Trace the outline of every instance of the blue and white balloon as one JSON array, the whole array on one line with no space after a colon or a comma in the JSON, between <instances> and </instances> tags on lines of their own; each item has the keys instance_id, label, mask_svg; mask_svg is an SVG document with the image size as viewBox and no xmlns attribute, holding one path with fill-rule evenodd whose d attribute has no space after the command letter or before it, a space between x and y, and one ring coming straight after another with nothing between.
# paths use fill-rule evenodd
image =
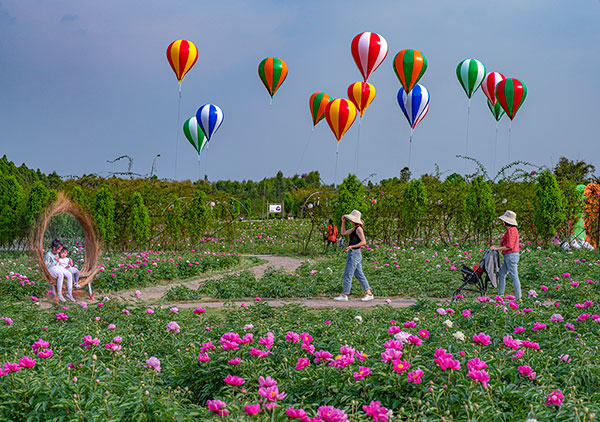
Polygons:
<instances>
[{"instance_id":1,"label":"blue and white balloon","mask_svg":"<svg viewBox=\"0 0 600 422\"><path fill-rule=\"evenodd\" d=\"M399 89L397 97L399 105L413 130L425 116L429 109L429 100L430 98L428 90L421 84L416 84L410 92L407 95L403 87Z\"/></svg>"},{"instance_id":2,"label":"blue and white balloon","mask_svg":"<svg viewBox=\"0 0 600 422\"><path fill-rule=\"evenodd\" d=\"M223 120L223 113L221 109L217 106L212 104L205 104L198 109L196 114L196 118L200 127L206 136L207 140L209 141L220 126Z\"/></svg>"}]
</instances>

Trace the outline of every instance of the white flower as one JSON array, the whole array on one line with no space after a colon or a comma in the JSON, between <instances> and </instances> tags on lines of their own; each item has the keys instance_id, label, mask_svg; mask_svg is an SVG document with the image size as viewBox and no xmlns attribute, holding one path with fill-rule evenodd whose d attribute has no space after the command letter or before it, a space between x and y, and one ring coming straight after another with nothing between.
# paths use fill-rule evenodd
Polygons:
<instances>
[{"instance_id":1,"label":"white flower","mask_svg":"<svg viewBox=\"0 0 600 422\"><path fill-rule=\"evenodd\" d=\"M332 269L329 267L327 267L327 271L331 274L333 273Z\"/></svg>"},{"instance_id":2,"label":"white flower","mask_svg":"<svg viewBox=\"0 0 600 422\"><path fill-rule=\"evenodd\" d=\"M449 328L452 328L453 326L453 324L451 320L447 319L442 323L445 325Z\"/></svg>"},{"instance_id":3,"label":"white flower","mask_svg":"<svg viewBox=\"0 0 600 422\"><path fill-rule=\"evenodd\" d=\"M354 320L358 322L358 323L362 323L363 321L363 319L361 315L358 315L354 317Z\"/></svg>"},{"instance_id":4,"label":"white flower","mask_svg":"<svg viewBox=\"0 0 600 422\"><path fill-rule=\"evenodd\" d=\"M435 311L440 315L445 315L446 313L445 309L441 308L439 308Z\"/></svg>"},{"instance_id":5,"label":"white flower","mask_svg":"<svg viewBox=\"0 0 600 422\"><path fill-rule=\"evenodd\" d=\"M252 330L254 328L253 324L248 324L244 325L243 330L244 328L244 331Z\"/></svg>"},{"instance_id":6,"label":"white flower","mask_svg":"<svg viewBox=\"0 0 600 422\"><path fill-rule=\"evenodd\" d=\"M399 331L401 332L395 334L394 337L397 340L403 343L406 343L411 335L412 334L403 331Z\"/></svg>"},{"instance_id":7,"label":"white flower","mask_svg":"<svg viewBox=\"0 0 600 422\"><path fill-rule=\"evenodd\" d=\"M464 341L466 338L463 332L459 331L458 331L453 334L453 337L457 339L457 340Z\"/></svg>"}]
</instances>

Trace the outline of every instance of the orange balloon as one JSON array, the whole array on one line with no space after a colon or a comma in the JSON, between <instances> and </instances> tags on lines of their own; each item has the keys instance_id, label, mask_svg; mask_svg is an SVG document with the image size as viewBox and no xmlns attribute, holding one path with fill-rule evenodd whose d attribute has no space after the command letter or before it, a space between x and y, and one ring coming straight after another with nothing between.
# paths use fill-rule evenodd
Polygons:
<instances>
[{"instance_id":1,"label":"orange balloon","mask_svg":"<svg viewBox=\"0 0 600 422\"><path fill-rule=\"evenodd\" d=\"M362 119L364 112L369 106L375 97L376 93L374 86L369 83L363 82L356 82L358 83L351 84L348 88L348 97L352 102L358 109L360 113L360 118Z\"/></svg>"},{"instance_id":2,"label":"orange balloon","mask_svg":"<svg viewBox=\"0 0 600 422\"><path fill-rule=\"evenodd\" d=\"M198 57L198 51L196 47L192 42L185 40L176 40L169 45L166 51L167 58L180 84L183 78L196 62Z\"/></svg>"},{"instance_id":3,"label":"orange balloon","mask_svg":"<svg viewBox=\"0 0 600 422\"><path fill-rule=\"evenodd\" d=\"M342 137L351 126L355 120L357 114L357 110L353 103L345 99L336 99L328 102L325 112L326 119L339 144Z\"/></svg>"}]
</instances>

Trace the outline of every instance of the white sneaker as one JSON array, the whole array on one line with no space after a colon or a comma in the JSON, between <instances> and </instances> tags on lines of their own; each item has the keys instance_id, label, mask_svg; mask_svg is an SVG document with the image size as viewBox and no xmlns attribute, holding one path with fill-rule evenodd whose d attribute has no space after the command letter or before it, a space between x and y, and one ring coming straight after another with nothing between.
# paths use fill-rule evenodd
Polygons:
<instances>
[{"instance_id":1,"label":"white sneaker","mask_svg":"<svg viewBox=\"0 0 600 422\"><path fill-rule=\"evenodd\" d=\"M70 301L75 302L76 302L76 301L72 295L73 294L68 294L67 297Z\"/></svg>"},{"instance_id":2,"label":"white sneaker","mask_svg":"<svg viewBox=\"0 0 600 422\"><path fill-rule=\"evenodd\" d=\"M66 302L65 298L61 295L58 296L59 301L64 302Z\"/></svg>"},{"instance_id":3,"label":"white sneaker","mask_svg":"<svg viewBox=\"0 0 600 422\"><path fill-rule=\"evenodd\" d=\"M348 301L348 297L342 294L340 294L340 295L334 298L333 299L333 300L340 301Z\"/></svg>"},{"instance_id":4,"label":"white sneaker","mask_svg":"<svg viewBox=\"0 0 600 422\"><path fill-rule=\"evenodd\" d=\"M76 284L73 285L73 288L77 289L81 289L82 287L80 285L76 283Z\"/></svg>"},{"instance_id":5,"label":"white sneaker","mask_svg":"<svg viewBox=\"0 0 600 422\"><path fill-rule=\"evenodd\" d=\"M361 301L370 301L374 299L374 295L372 294L366 294L362 299L361 297Z\"/></svg>"}]
</instances>

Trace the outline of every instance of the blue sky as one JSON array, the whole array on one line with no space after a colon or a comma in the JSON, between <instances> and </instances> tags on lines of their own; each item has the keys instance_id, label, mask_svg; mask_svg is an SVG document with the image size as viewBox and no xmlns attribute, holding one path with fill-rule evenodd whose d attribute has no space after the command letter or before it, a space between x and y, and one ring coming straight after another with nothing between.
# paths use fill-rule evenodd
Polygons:
<instances>
[{"instance_id":1,"label":"blue sky","mask_svg":"<svg viewBox=\"0 0 600 422\"><path fill-rule=\"evenodd\" d=\"M348 84L362 80L350 53L351 38L363 31L379 32L389 43L388 57L369 79L378 92L361 124L357 175L362 179L375 172L374 180L396 176L408 160L409 127L395 99L400 85L392 69L393 56L405 47L421 50L430 64L420 82L428 88L431 98L429 113L414 132L411 166L414 175L433 172L435 164L448 173L470 171L475 168L454 156L466 153L467 99L454 74L457 63L466 58L478 58L490 70L521 79L528 86L528 96L512 124L510 160L523 160L550 167L561 156L585 160L600 169L600 121L597 117L600 58L600 0L464 1L264 1L162 1L0 0L0 124L2 128L2 153L15 162L63 175L125 171L126 161L110 164L106 162L126 153L134 158L133 172L149 173L156 154L159 178L195 179L207 173L209 179L258 180L282 170L287 175L318 169L326 183L334 182L336 140L324 120L313 131L307 100L313 92L324 91L336 98L345 97ZM495 122L486 106L483 94L478 90L472 101L469 129L469 154L482 162L490 172L508 163L508 119L501 119L495 163L494 158ZM206 102L221 106L225 120L199 161L182 134L181 124ZM184 79L180 121L177 121L177 81L166 60L165 49L175 39L188 39L197 45L200 59ZM268 95L257 74L258 63L267 56L278 56L288 63L289 75L270 106ZM358 135L358 119L340 143L337 181L354 169Z\"/></svg>"}]
</instances>

